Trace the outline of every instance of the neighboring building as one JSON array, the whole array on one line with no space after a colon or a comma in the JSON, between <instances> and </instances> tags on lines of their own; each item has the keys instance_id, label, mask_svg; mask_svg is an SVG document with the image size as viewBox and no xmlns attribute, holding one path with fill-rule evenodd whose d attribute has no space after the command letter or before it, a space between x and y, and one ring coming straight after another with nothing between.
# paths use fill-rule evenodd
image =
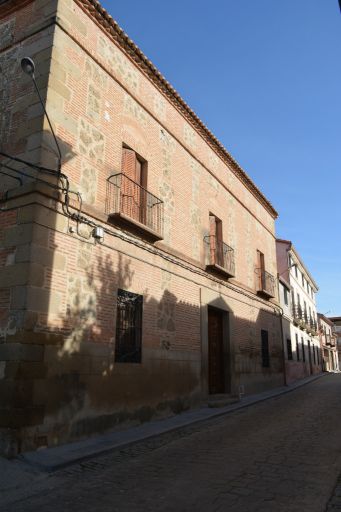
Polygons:
<instances>
[{"instance_id":1,"label":"neighboring building","mask_svg":"<svg viewBox=\"0 0 341 512\"><path fill-rule=\"evenodd\" d=\"M338 367L340 370L341 366L341 316L337 317L329 317L329 319L333 324L333 329L334 335L336 338L337 349L338 355Z\"/></svg>"},{"instance_id":2,"label":"neighboring building","mask_svg":"<svg viewBox=\"0 0 341 512\"><path fill-rule=\"evenodd\" d=\"M95 0L32 0L19 3L9 0L0 5L0 60L6 87L2 90L0 137L3 152L24 159L26 164L6 157L2 159L1 248L0 375L2 452L9 454L77 439L123 423L132 424L207 403L211 395L239 396L240 391L249 394L283 385L283 359L277 286L275 227L276 211L231 156L117 24ZM20 61L25 55L35 60L38 86L53 124L63 156L62 174L47 170L58 168L57 150L31 80L21 72ZM35 169L26 162L40 164Z\"/></svg>"},{"instance_id":3,"label":"neighboring building","mask_svg":"<svg viewBox=\"0 0 341 512\"><path fill-rule=\"evenodd\" d=\"M287 384L308 376L322 371L322 361L320 343L318 336L317 329L316 294L318 287L294 247L291 241L278 239L276 244L277 250L277 261L279 278L280 300L283 311L283 338L285 358L286 380Z\"/></svg>"},{"instance_id":4,"label":"neighboring building","mask_svg":"<svg viewBox=\"0 0 341 512\"><path fill-rule=\"evenodd\" d=\"M333 322L322 314L318 312L318 330L320 339L321 351L323 355L323 370L329 372L338 371L339 367L337 347L337 336L334 331L334 326Z\"/></svg>"}]
</instances>

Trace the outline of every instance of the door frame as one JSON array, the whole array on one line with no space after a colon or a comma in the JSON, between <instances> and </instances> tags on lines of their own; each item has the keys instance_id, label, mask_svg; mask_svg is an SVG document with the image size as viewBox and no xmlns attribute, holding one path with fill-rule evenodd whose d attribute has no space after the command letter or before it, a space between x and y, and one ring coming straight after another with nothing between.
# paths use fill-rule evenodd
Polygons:
<instances>
[{"instance_id":1,"label":"door frame","mask_svg":"<svg viewBox=\"0 0 341 512\"><path fill-rule=\"evenodd\" d=\"M222 381L222 385L223 389L219 393L229 393L229 380L228 355L225 350L230 347L226 347L224 336L224 324L226 321L226 316L228 316L228 312L212 306L208 305L207 307L208 317L208 391L209 395L213 394L210 390L210 385L211 377L210 379L211 357L212 357L210 347L211 340L210 339L209 322L210 312L216 314L220 317L219 321L221 322L221 338L218 343L222 345L221 346L218 351L222 353L223 359L220 365L219 365L221 373L220 377Z\"/></svg>"},{"instance_id":2,"label":"door frame","mask_svg":"<svg viewBox=\"0 0 341 512\"><path fill-rule=\"evenodd\" d=\"M211 290L204 288L200 288L201 326L201 382L202 394L206 399L209 395L209 379L208 340L208 307L220 310L223 315L223 342L224 364L225 393L235 395L239 393L239 383L237 382L235 368L235 356L234 345L231 334L233 330L233 311L223 296Z\"/></svg>"}]
</instances>

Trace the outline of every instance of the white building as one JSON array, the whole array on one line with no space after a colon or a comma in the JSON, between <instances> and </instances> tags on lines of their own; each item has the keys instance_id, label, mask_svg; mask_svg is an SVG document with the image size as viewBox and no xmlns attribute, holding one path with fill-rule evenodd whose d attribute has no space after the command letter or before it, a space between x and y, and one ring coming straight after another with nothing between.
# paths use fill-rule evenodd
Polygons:
<instances>
[{"instance_id":1,"label":"white building","mask_svg":"<svg viewBox=\"0 0 341 512\"><path fill-rule=\"evenodd\" d=\"M318 335L316 303L316 295L318 288L314 280L295 249L291 241L277 239L276 243L280 302L283 312L282 321L286 379L288 383L322 371L322 360L320 342Z\"/></svg>"},{"instance_id":2,"label":"white building","mask_svg":"<svg viewBox=\"0 0 341 512\"><path fill-rule=\"evenodd\" d=\"M338 355L338 368L340 372L341 366L341 316L337 316L339 317L329 317L329 319L333 324L333 332L336 339L336 343Z\"/></svg>"},{"instance_id":3,"label":"white building","mask_svg":"<svg viewBox=\"0 0 341 512\"><path fill-rule=\"evenodd\" d=\"M323 370L328 372L339 371L339 365L337 343L337 335L335 327L332 321L319 312L318 314L318 320L320 343L321 349L323 356Z\"/></svg>"}]
</instances>

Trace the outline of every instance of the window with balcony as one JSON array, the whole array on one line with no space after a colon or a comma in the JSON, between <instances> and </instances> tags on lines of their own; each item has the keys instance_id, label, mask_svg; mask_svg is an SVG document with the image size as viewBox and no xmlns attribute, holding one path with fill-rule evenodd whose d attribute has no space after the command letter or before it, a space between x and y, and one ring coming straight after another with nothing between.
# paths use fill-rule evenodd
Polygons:
<instances>
[{"instance_id":1,"label":"window with balcony","mask_svg":"<svg viewBox=\"0 0 341 512\"><path fill-rule=\"evenodd\" d=\"M266 298L270 298L275 297L275 278L270 273L265 270L265 260L264 255L261 251L257 250L257 267L255 271L256 275L256 285L257 293L266 297Z\"/></svg>"},{"instance_id":2,"label":"window with balcony","mask_svg":"<svg viewBox=\"0 0 341 512\"><path fill-rule=\"evenodd\" d=\"M109 216L109 219L121 224L128 225L139 231L149 235L153 239L162 239L163 233L163 201L147 190L147 176L148 166L147 162L143 159L133 150L129 148L122 147L122 159L121 172L111 175L107 181L107 189L106 210Z\"/></svg>"},{"instance_id":3,"label":"window with balcony","mask_svg":"<svg viewBox=\"0 0 341 512\"><path fill-rule=\"evenodd\" d=\"M206 268L211 271L213 270L223 274L228 277L233 277L235 273L234 250L223 242L223 236L222 221L214 215L210 213L209 218L209 235L205 236L204 240L206 252L205 256L206 258Z\"/></svg>"}]
</instances>

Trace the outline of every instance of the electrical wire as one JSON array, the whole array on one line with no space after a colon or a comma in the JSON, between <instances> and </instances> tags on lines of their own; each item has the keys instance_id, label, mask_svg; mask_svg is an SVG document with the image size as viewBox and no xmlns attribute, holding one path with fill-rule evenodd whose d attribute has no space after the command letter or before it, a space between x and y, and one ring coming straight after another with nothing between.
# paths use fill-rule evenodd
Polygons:
<instances>
[{"instance_id":1,"label":"electrical wire","mask_svg":"<svg viewBox=\"0 0 341 512\"><path fill-rule=\"evenodd\" d=\"M21 171L12 168L4 164L2 166L13 171L48 185L56 190L58 190L64 194L64 199L61 201L63 213L71 219L77 222L77 233L80 237L90 239L80 234L78 226L80 222L94 228L102 227L104 232L109 235L120 239L125 242L132 244L141 249L145 250L154 255L158 256L167 261L184 269L211 280L248 298L261 303L272 309L276 312L280 312L277 305L269 304L262 299L254 296L249 293L219 279L214 276L210 276L198 267L184 263L160 250L139 241L126 236L114 231L95 222L86 217L82 213L82 198L80 193L75 191L70 190L69 177L62 173L56 175L56 171L51 169L36 165L16 157L12 156L0 151L0 155L4 156L18 162L23 163L35 169L49 174L53 173L60 180L65 182L62 187L51 183L37 177L33 177ZM80 205L78 209L78 213L71 212L70 207L70 194L74 194L78 197ZM1 211L5 211L3 208Z\"/></svg>"}]
</instances>

